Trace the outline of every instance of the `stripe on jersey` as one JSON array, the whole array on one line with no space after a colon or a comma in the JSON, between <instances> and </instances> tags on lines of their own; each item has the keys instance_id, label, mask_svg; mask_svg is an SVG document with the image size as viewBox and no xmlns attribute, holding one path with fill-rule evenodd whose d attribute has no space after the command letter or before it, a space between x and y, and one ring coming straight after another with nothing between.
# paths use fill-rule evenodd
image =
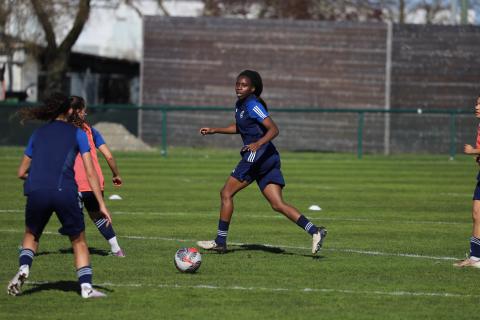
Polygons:
<instances>
[{"instance_id":1,"label":"stripe on jersey","mask_svg":"<svg viewBox=\"0 0 480 320\"><path fill-rule=\"evenodd\" d=\"M253 110L260 118L264 119L268 116L257 106L256 105L253 109Z\"/></svg>"}]
</instances>

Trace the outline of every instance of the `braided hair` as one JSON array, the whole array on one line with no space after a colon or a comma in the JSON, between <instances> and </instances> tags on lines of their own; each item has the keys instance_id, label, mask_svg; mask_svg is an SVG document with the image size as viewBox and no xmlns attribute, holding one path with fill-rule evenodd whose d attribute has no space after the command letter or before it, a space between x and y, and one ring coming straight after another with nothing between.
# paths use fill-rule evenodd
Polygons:
<instances>
[{"instance_id":1,"label":"braided hair","mask_svg":"<svg viewBox=\"0 0 480 320\"><path fill-rule=\"evenodd\" d=\"M266 103L260 96L263 90L263 83L262 79L260 75L257 71L251 70L244 70L239 74L237 78L241 76L243 76L249 78L252 84L252 85L255 89L253 93L257 98L263 105L268 112L267 104Z\"/></svg>"}]
</instances>

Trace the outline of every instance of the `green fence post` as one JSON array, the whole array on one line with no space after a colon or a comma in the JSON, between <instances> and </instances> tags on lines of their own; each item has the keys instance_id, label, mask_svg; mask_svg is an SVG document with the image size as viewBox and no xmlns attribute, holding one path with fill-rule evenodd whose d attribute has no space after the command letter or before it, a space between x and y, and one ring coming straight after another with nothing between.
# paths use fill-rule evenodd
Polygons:
<instances>
[{"instance_id":1,"label":"green fence post","mask_svg":"<svg viewBox=\"0 0 480 320\"><path fill-rule=\"evenodd\" d=\"M364 117L364 112L362 111L360 112L358 112L358 122L357 141L357 155L358 159L361 159L363 154L363 137Z\"/></svg>"},{"instance_id":2,"label":"green fence post","mask_svg":"<svg viewBox=\"0 0 480 320\"><path fill-rule=\"evenodd\" d=\"M167 157L167 108L163 107L161 110L162 114L162 139L161 154L163 157Z\"/></svg>"},{"instance_id":3,"label":"green fence post","mask_svg":"<svg viewBox=\"0 0 480 320\"><path fill-rule=\"evenodd\" d=\"M456 113L452 112L451 114L450 112L450 160L454 160L455 159L456 147Z\"/></svg>"}]
</instances>

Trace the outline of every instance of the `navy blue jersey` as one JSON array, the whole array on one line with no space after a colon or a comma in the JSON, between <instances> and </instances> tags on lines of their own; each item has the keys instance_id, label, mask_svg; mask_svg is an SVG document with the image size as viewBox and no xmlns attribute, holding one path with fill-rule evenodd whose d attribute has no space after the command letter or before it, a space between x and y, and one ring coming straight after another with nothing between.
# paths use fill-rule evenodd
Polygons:
<instances>
[{"instance_id":1,"label":"navy blue jersey","mask_svg":"<svg viewBox=\"0 0 480 320\"><path fill-rule=\"evenodd\" d=\"M31 136L27 147L24 154L32 159L27 179L25 183L25 195L37 190L54 189L60 190L65 189L72 189L77 190L77 186L74 177L74 163L76 156L79 152L83 154L90 151L87 135L84 131L70 124L63 121L53 121L36 130Z\"/></svg>"},{"instance_id":2,"label":"navy blue jersey","mask_svg":"<svg viewBox=\"0 0 480 320\"><path fill-rule=\"evenodd\" d=\"M256 96L252 94L248 97L246 99L237 101L235 115L237 131L240 133L244 145L247 145L256 142L264 136L267 130L262 123L269 115L262 103L258 100ZM277 153L276 149L271 140L255 152L241 152L242 156L249 162L254 162L265 154L271 155L272 154Z\"/></svg>"},{"instance_id":3,"label":"navy blue jersey","mask_svg":"<svg viewBox=\"0 0 480 320\"><path fill-rule=\"evenodd\" d=\"M98 148L102 145L106 143L103 137L100 133L99 131L92 127L90 127L92 131L92 135L94 143L95 143L95 147Z\"/></svg>"}]
</instances>

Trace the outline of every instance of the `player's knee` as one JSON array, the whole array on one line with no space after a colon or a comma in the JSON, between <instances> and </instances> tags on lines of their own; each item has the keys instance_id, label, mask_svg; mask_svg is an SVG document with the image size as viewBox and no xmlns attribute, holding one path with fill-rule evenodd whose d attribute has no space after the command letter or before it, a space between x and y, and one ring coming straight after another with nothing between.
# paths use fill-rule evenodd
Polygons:
<instances>
[{"instance_id":1,"label":"player's knee","mask_svg":"<svg viewBox=\"0 0 480 320\"><path fill-rule=\"evenodd\" d=\"M479 224L480 224L480 207L479 209L475 208L472 213L472 219L474 223Z\"/></svg>"},{"instance_id":2,"label":"player's knee","mask_svg":"<svg viewBox=\"0 0 480 320\"><path fill-rule=\"evenodd\" d=\"M34 240L33 241L38 243L40 241L41 233L37 232L36 232L27 226L26 225L25 232L25 237L30 240Z\"/></svg>"},{"instance_id":3,"label":"player's knee","mask_svg":"<svg viewBox=\"0 0 480 320\"><path fill-rule=\"evenodd\" d=\"M86 245L85 233L84 231L74 235L69 235L69 238L73 245L74 244L81 244L85 243Z\"/></svg>"},{"instance_id":4,"label":"player's knee","mask_svg":"<svg viewBox=\"0 0 480 320\"><path fill-rule=\"evenodd\" d=\"M273 210L277 212L283 212L284 210L284 204L281 202L274 202L270 203Z\"/></svg>"},{"instance_id":5,"label":"player's knee","mask_svg":"<svg viewBox=\"0 0 480 320\"><path fill-rule=\"evenodd\" d=\"M220 196L222 200L231 200L233 197L233 193L228 190L224 188L222 188L222 190L220 192Z\"/></svg>"}]
</instances>

